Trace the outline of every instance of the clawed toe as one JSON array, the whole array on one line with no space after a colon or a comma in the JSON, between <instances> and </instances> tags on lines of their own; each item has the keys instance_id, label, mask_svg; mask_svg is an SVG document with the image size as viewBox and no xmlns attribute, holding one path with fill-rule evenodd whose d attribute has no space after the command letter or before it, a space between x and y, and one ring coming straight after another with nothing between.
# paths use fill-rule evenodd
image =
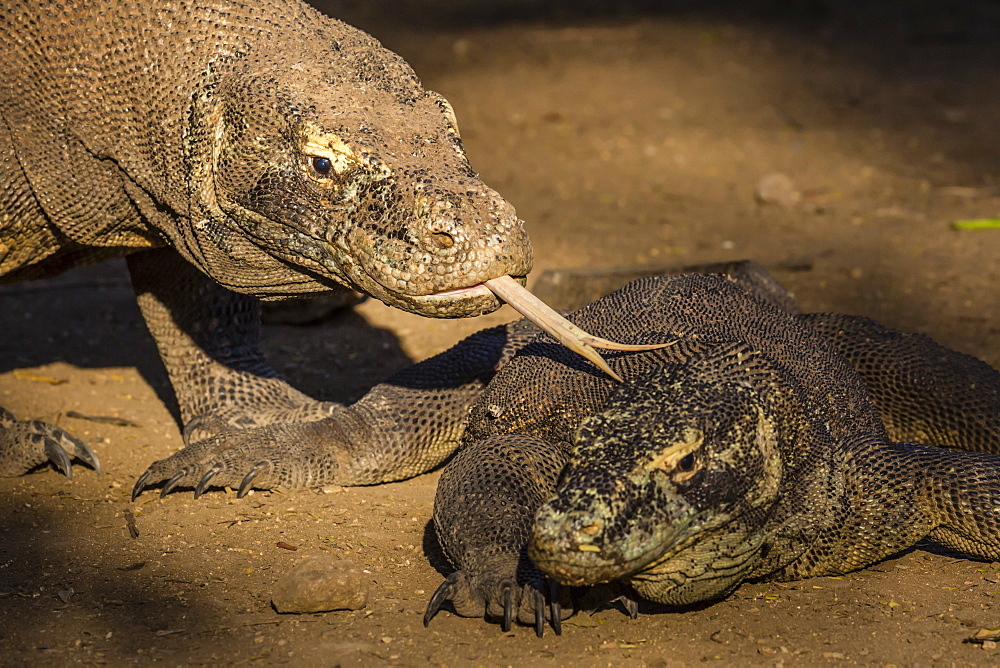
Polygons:
<instances>
[{"instance_id":1,"label":"clawed toe","mask_svg":"<svg viewBox=\"0 0 1000 668\"><path fill-rule=\"evenodd\" d=\"M98 457L85 442L65 432L61 432L64 448L67 444L72 445L75 456L91 467L99 476L102 472L102 469Z\"/></svg>"},{"instance_id":2,"label":"clawed toe","mask_svg":"<svg viewBox=\"0 0 1000 668\"><path fill-rule=\"evenodd\" d=\"M508 632L512 629L513 608L512 597L513 599L512 586L510 583L505 583L503 587L503 615L501 628L503 632Z\"/></svg>"},{"instance_id":3,"label":"clawed toe","mask_svg":"<svg viewBox=\"0 0 1000 668\"><path fill-rule=\"evenodd\" d=\"M243 498L249 491L252 483L259 473L268 467L267 462L258 462L246 475L242 480L238 489L237 498Z\"/></svg>"},{"instance_id":4,"label":"clawed toe","mask_svg":"<svg viewBox=\"0 0 1000 668\"><path fill-rule=\"evenodd\" d=\"M57 426L36 420L17 421L10 412L0 409L0 450L5 458L0 467L1 475L15 475L26 472L47 461L70 480L74 477L72 467L74 458L92 468L97 474L101 474L101 466L97 456L83 441Z\"/></svg>"},{"instance_id":5,"label":"clawed toe","mask_svg":"<svg viewBox=\"0 0 1000 668\"><path fill-rule=\"evenodd\" d=\"M499 592L499 608L502 612L500 623L503 632L509 632L518 613L518 608L524 600L523 596L531 596L532 605L533 627L537 637L543 637L547 610L551 618L552 627L557 636L562 634L561 621L562 609L559 599L561 591L557 583L549 582L547 587L537 587L529 585L520 588L511 581L505 581L491 588L494 597ZM423 623L426 628L446 602L468 599L479 601L478 613L489 617L489 605L483 605L482 601L488 597L484 591L472 596L467 581L460 570L450 574L431 596L423 617ZM461 615L469 615L474 608L462 610L465 606L457 606ZM546 591L550 600L546 601ZM527 620L522 616L522 622Z\"/></svg>"},{"instance_id":6,"label":"clawed toe","mask_svg":"<svg viewBox=\"0 0 1000 668\"><path fill-rule=\"evenodd\" d=\"M222 471L222 467L219 465L215 465L206 472L199 481L194 490L194 498L197 499L201 496L207 487L209 482Z\"/></svg>"},{"instance_id":7,"label":"clawed toe","mask_svg":"<svg viewBox=\"0 0 1000 668\"><path fill-rule=\"evenodd\" d=\"M429 623L440 610L444 602L450 599L451 590L457 583L459 574L455 572L449 575L435 591L429 601L423 617L423 623L424 627L428 627Z\"/></svg>"},{"instance_id":8,"label":"clawed toe","mask_svg":"<svg viewBox=\"0 0 1000 668\"><path fill-rule=\"evenodd\" d=\"M43 440L43 449L48 459L67 479L72 480L72 465L68 454L57 442L50 438L39 435L37 438Z\"/></svg>"},{"instance_id":9,"label":"clawed toe","mask_svg":"<svg viewBox=\"0 0 1000 668\"><path fill-rule=\"evenodd\" d=\"M534 597L535 631L537 637L541 638L544 634L545 610L545 603L544 596L540 590L537 589L533 591Z\"/></svg>"},{"instance_id":10,"label":"clawed toe","mask_svg":"<svg viewBox=\"0 0 1000 668\"><path fill-rule=\"evenodd\" d=\"M553 580L549 580L549 595L550 617L553 628L556 635L562 635L561 621L562 617L562 610L559 598L560 590L560 585Z\"/></svg>"},{"instance_id":11,"label":"clawed toe","mask_svg":"<svg viewBox=\"0 0 1000 668\"><path fill-rule=\"evenodd\" d=\"M48 426L43 423L35 423L45 428L49 433L45 435L46 443L46 453L50 460L62 470L68 478L72 478L68 454L71 450L75 457L88 465L99 475L101 474L101 467L97 456L85 442L60 428ZM58 450L62 453L58 464L52 457L52 450ZM66 464L64 469L62 463Z\"/></svg>"},{"instance_id":12,"label":"clawed toe","mask_svg":"<svg viewBox=\"0 0 1000 668\"><path fill-rule=\"evenodd\" d=\"M146 482L151 474L151 470L146 470L137 480L132 490L131 499L134 502L140 495L146 486Z\"/></svg>"},{"instance_id":13,"label":"clawed toe","mask_svg":"<svg viewBox=\"0 0 1000 668\"><path fill-rule=\"evenodd\" d=\"M138 478L133 488L131 496L132 501L137 500L144 490L151 487L164 478L160 477L151 480L159 471L157 470L162 462L156 462ZM165 480L159 494L161 499L172 492L186 478L193 474L186 468L182 468ZM199 498L207 488L209 484L224 468L220 465L216 465L207 470L199 480L194 490L194 498Z\"/></svg>"},{"instance_id":14,"label":"clawed toe","mask_svg":"<svg viewBox=\"0 0 1000 668\"><path fill-rule=\"evenodd\" d=\"M182 438L185 444L188 445L197 441L202 440L207 436L198 432L205 420L203 416L196 416L187 422L182 429Z\"/></svg>"},{"instance_id":15,"label":"clawed toe","mask_svg":"<svg viewBox=\"0 0 1000 668\"><path fill-rule=\"evenodd\" d=\"M186 480L198 479L194 489L194 499L200 498L211 486L222 486L232 484L238 479L230 471L230 466L220 462L214 463L201 474L200 478L196 478L198 471L204 464L195 465L191 463L178 469L179 462L174 463L169 459L153 463L137 480L132 491L132 501L136 501L143 491L163 481L160 498L164 497L172 492ZM270 465L266 460L257 463L242 477L237 493L237 498L242 498L248 493L258 476L269 469Z\"/></svg>"},{"instance_id":16,"label":"clawed toe","mask_svg":"<svg viewBox=\"0 0 1000 668\"><path fill-rule=\"evenodd\" d=\"M160 494L161 499L171 492L186 475L188 474L186 470L181 470L168 479L162 488Z\"/></svg>"},{"instance_id":17,"label":"clawed toe","mask_svg":"<svg viewBox=\"0 0 1000 668\"><path fill-rule=\"evenodd\" d=\"M634 620L638 618L639 612L638 601L634 598L627 594L622 594L617 600L621 603L627 615Z\"/></svg>"},{"instance_id":18,"label":"clawed toe","mask_svg":"<svg viewBox=\"0 0 1000 668\"><path fill-rule=\"evenodd\" d=\"M595 611L611 605L619 604L631 619L638 619L639 605L633 591L621 583L582 588L576 587L565 588L547 577L540 581L532 580L531 584L517 585L513 579L469 576L466 571L457 571L450 574L431 596L423 618L425 628L447 602L451 603L455 612L462 616L499 617L502 631L507 632L512 629L515 618L526 624L530 624L538 637L543 638L547 619L556 635L562 635L563 601L571 602L575 610L580 603L586 609Z\"/></svg>"}]
</instances>

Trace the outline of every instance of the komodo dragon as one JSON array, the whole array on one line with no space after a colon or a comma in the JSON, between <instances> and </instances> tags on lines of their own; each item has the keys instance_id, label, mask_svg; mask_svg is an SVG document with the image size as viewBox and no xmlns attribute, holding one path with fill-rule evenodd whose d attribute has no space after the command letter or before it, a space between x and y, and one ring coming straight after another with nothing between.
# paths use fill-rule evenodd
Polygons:
<instances>
[{"instance_id":1,"label":"komodo dragon","mask_svg":"<svg viewBox=\"0 0 1000 668\"><path fill-rule=\"evenodd\" d=\"M489 313L501 304L491 290L518 308L519 286L531 265L531 248L512 206L480 181L466 160L451 107L443 97L423 89L407 64L366 34L322 15L297 0L170 0L159 2L6 0L0 10L0 282L46 277L75 266L125 254L144 318L157 344L178 400L187 448L149 468L135 489L165 481L164 494L181 483L202 492L207 485L302 486L334 480L348 485L412 476L438 463L452 451L482 370L493 362L473 356L415 387L384 386L350 407L312 400L280 380L259 351L259 300L355 289L410 312L438 318ZM49 461L71 476L71 454L98 469L98 459L86 445L54 425L20 420L0 408L0 475L16 475Z\"/></svg>"},{"instance_id":2,"label":"komodo dragon","mask_svg":"<svg viewBox=\"0 0 1000 668\"><path fill-rule=\"evenodd\" d=\"M499 617L506 631L515 617L542 633L546 616L558 628L570 591L560 585L604 585L604 595L627 592L626 610L637 613L635 594L665 604L689 604L723 597L747 580L783 580L845 573L871 564L926 538L977 557L1000 561L1000 373L975 358L943 348L926 337L893 331L865 318L825 314L799 315L791 300L762 281L742 282L715 275L643 278L575 313L571 320L597 334L634 342L675 341L672 347L608 360L626 382L619 386L521 322L493 334L506 341L507 361L473 407L461 450L443 470L432 514L440 544L457 570L447 577L428 604L425 625L447 600L459 615Z\"/></svg>"}]
</instances>

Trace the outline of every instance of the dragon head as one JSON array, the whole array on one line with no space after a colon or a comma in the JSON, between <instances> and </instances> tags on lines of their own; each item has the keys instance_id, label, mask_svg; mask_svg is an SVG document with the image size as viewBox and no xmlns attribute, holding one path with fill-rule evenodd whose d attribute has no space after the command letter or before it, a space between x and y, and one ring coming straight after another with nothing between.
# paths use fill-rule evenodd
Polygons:
<instances>
[{"instance_id":1,"label":"dragon head","mask_svg":"<svg viewBox=\"0 0 1000 668\"><path fill-rule=\"evenodd\" d=\"M766 360L740 346L687 364L667 364L616 389L603 411L583 421L554 497L538 509L528 552L534 563L562 584L585 585L625 579L643 596L663 603L684 604L721 597L744 580L755 565L764 542L763 523L777 501L786 471L781 444L784 428L774 392L761 391L762 384L748 382L748 374L772 374Z\"/></svg>"},{"instance_id":2,"label":"dragon head","mask_svg":"<svg viewBox=\"0 0 1000 668\"><path fill-rule=\"evenodd\" d=\"M481 282L506 275L523 278L531 267L531 247L512 206L479 179L466 158L451 106L441 95L423 89L409 65L363 32L319 15L313 25L275 32L275 44L258 38L245 53L236 53L213 64L195 100L185 142L194 222L187 255L227 288L272 298L345 287L365 292L390 305L424 315L443 317L474 315L494 310L500 303Z\"/></svg>"}]
</instances>

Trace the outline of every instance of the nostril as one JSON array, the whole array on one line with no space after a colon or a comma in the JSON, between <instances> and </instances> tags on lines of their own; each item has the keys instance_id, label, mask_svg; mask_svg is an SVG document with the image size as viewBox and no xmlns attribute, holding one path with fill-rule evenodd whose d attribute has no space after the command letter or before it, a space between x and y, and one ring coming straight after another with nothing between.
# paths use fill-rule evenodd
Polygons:
<instances>
[{"instance_id":1,"label":"nostril","mask_svg":"<svg viewBox=\"0 0 1000 668\"><path fill-rule=\"evenodd\" d=\"M601 523L597 521L593 521L585 526L581 527L575 531L575 539L578 544L578 549L588 551L594 550L592 543L593 539L601 532L602 527Z\"/></svg>"},{"instance_id":2,"label":"nostril","mask_svg":"<svg viewBox=\"0 0 1000 668\"><path fill-rule=\"evenodd\" d=\"M454 237L450 234L446 232L433 232L431 236L435 244L442 248L451 248L454 244Z\"/></svg>"}]
</instances>

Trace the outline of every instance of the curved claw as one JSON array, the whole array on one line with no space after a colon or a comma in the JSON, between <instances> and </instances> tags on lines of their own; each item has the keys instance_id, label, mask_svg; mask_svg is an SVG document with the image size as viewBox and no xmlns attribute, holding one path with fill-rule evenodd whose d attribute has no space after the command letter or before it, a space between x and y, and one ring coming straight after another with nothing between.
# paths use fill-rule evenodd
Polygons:
<instances>
[{"instance_id":1,"label":"curved claw","mask_svg":"<svg viewBox=\"0 0 1000 668\"><path fill-rule=\"evenodd\" d=\"M535 632L537 637L541 638L544 636L545 616L545 605L544 596L540 590L536 589L534 591Z\"/></svg>"},{"instance_id":2,"label":"curved claw","mask_svg":"<svg viewBox=\"0 0 1000 668\"><path fill-rule=\"evenodd\" d=\"M51 438L39 435L38 437L42 439L44 444L44 451L50 462L54 465L65 475L68 480L72 480L72 465L68 455L61 445Z\"/></svg>"},{"instance_id":3,"label":"curved claw","mask_svg":"<svg viewBox=\"0 0 1000 668\"><path fill-rule=\"evenodd\" d=\"M101 467L98 459L96 455L85 442L69 433L57 428L61 448L66 451L72 450L75 456L94 469L97 474L101 474Z\"/></svg>"},{"instance_id":4,"label":"curved claw","mask_svg":"<svg viewBox=\"0 0 1000 668\"><path fill-rule=\"evenodd\" d=\"M504 585L503 592L503 606L504 610L502 623L501 627L503 632L509 632L512 627L513 618L512 589L511 585L508 583Z\"/></svg>"},{"instance_id":5,"label":"curved claw","mask_svg":"<svg viewBox=\"0 0 1000 668\"><path fill-rule=\"evenodd\" d=\"M237 498L243 498L249 490L251 484L258 474L269 465L265 462L258 462L246 475L241 482L237 494Z\"/></svg>"},{"instance_id":6,"label":"curved claw","mask_svg":"<svg viewBox=\"0 0 1000 668\"><path fill-rule=\"evenodd\" d=\"M448 599L448 593L457 580L457 572L448 575L431 597L429 601L423 617L423 624L426 628L435 615L439 612L444 601Z\"/></svg>"},{"instance_id":7,"label":"curved claw","mask_svg":"<svg viewBox=\"0 0 1000 668\"><path fill-rule=\"evenodd\" d=\"M222 471L222 466L216 465L207 471L201 478L196 486L194 493L194 498L197 499L201 496L207 487L209 482Z\"/></svg>"},{"instance_id":8,"label":"curved claw","mask_svg":"<svg viewBox=\"0 0 1000 668\"><path fill-rule=\"evenodd\" d=\"M160 497L162 499L176 487L179 481L187 475L187 471L183 470L174 475L166 482L161 490Z\"/></svg>"},{"instance_id":9,"label":"curved claw","mask_svg":"<svg viewBox=\"0 0 1000 668\"><path fill-rule=\"evenodd\" d=\"M559 601L560 585L553 580L549 580L549 587L550 603L549 601L551 622L556 635L562 635L561 618L561 605Z\"/></svg>"},{"instance_id":10,"label":"curved claw","mask_svg":"<svg viewBox=\"0 0 1000 668\"><path fill-rule=\"evenodd\" d=\"M203 416L196 416L184 425L182 432L182 439L185 444L191 444L191 435L204 421Z\"/></svg>"},{"instance_id":11,"label":"curved claw","mask_svg":"<svg viewBox=\"0 0 1000 668\"><path fill-rule=\"evenodd\" d=\"M85 443L74 437L67 435L74 444L76 456L92 467L97 475L102 475L102 470L101 465L97 456L89 446Z\"/></svg>"},{"instance_id":12,"label":"curved claw","mask_svg":"<svg viewBox=\"0 0 1000 668\"><path fill-rule=\"evenodd\" d=\"M622 595L619 599L629 617L633 620L638 619L639 611L638 601L627 595Z\"/></svg>"},{"instance_id":13,"label":"curved claw","mask_svg":"<svg viewBox=\"0 0 1000 668\"><path fill-rule=\"evenodd\" d=\"M134 502L140 495L145 488L147 480L151 473L147 469L137 480L132 490L131 499Z\"/></svg>"}]
</instances>

